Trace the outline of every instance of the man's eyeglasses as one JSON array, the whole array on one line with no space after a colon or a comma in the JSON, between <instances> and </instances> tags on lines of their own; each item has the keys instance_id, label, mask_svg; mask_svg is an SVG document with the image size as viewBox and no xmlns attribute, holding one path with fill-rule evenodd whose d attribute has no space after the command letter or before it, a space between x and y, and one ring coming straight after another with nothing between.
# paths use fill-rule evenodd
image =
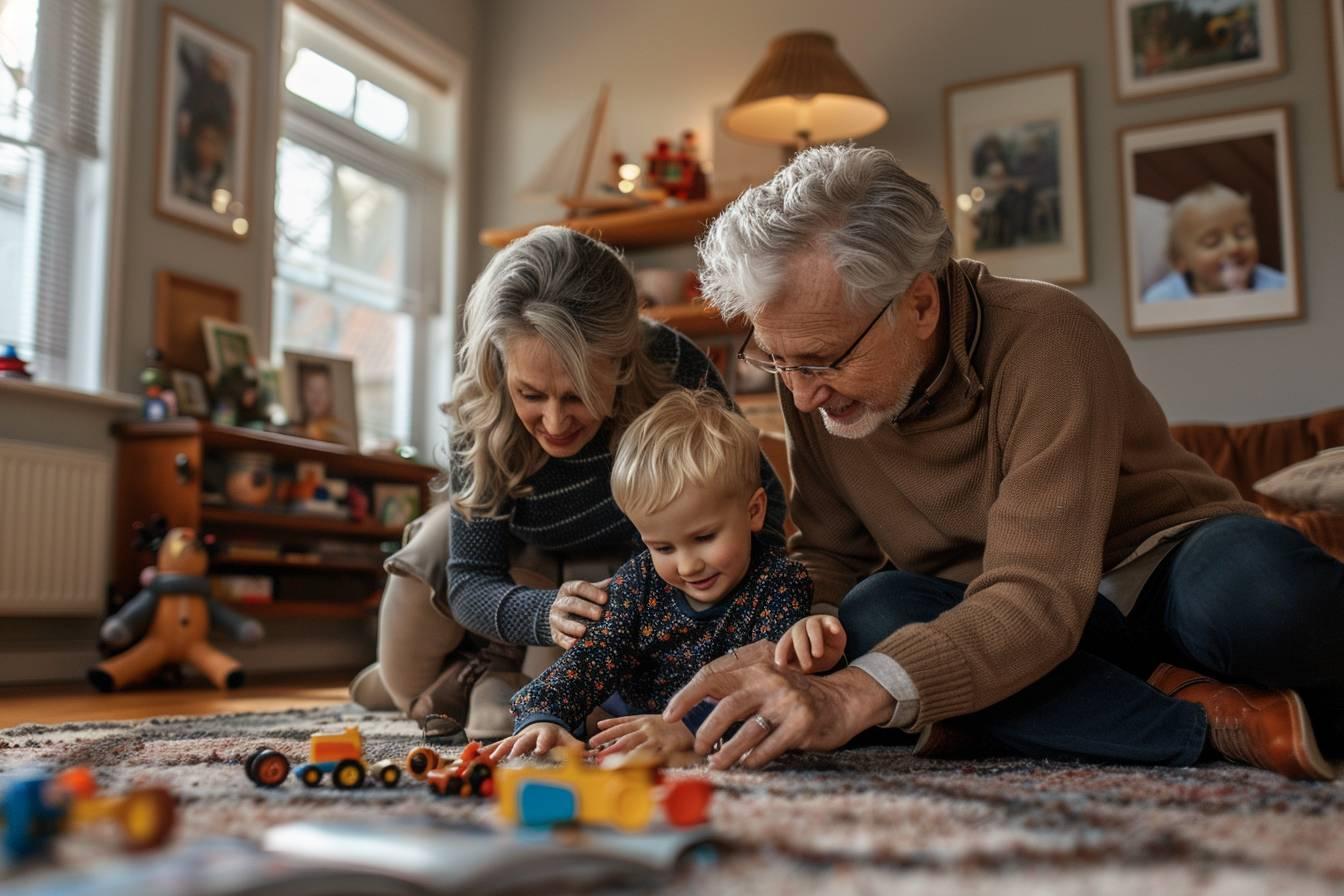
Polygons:
<instances>
[{"instance_id":1,"label":"man's eyeglasses","mask_svg":"<svg viewBox=\"0 0 1344 896\"><path fill-rule=\"evenodd\" d=\"M894 302L894 297L883 308L854 341L834 362L826 365L778 365L773 359L753 356L746 353L754 333L754 324L748 331L745 340L735 357L766 373L777 376L781 374L797 374L803 377L813 377L824 378L839 372L841 366L882 318Z\"/></svg>"}]
</instances>

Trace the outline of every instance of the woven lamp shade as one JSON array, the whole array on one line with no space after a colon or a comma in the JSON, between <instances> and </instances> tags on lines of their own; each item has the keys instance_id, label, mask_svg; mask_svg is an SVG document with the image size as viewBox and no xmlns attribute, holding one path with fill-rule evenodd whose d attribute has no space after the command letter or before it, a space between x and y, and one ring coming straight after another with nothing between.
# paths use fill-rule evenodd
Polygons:
<instances>
[{"instance_id":1,"label":"woven lamp shade","mask_svg":"<svg viewBox=\"0 0 1344 896\"><path fill-rule=\"evenodd\" d=\"M822 143L869 134L883 126L889 117L886 109L838 53L834 37L822 32L794 32L773 39L766 56L739 93L723 122L729 131L741 137L764 142L793 144Z\"/></svg>"}]
</instances>

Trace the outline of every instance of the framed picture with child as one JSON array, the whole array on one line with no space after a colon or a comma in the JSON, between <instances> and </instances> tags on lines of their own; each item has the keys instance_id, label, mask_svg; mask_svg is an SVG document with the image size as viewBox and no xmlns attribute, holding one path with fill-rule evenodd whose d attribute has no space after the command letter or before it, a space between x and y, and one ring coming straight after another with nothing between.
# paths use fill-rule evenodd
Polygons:
<instances>
[{"instance_id":1,"label":"framed picture with child","mask_svg":"<svg viewBox=\"0 0 1344 896\"><path fill-rule=\"evenodd\" d=\"M1126 129L1119 132L1120 181L1124 220L1127 319L1132 334L1300 318L1302 306L1289 110L1285 105Z\"/></svg>"},{"instance_id":2,"label":"framed picture with child","mask_svg":"<svg viewBox=\"0 0 1344 896\"><path fill-rule=\"evenodd\" d=\"M163 7L155 202L157 213L228 238L243 239L248 233L252 96L252 50L171 7Z\"/></svg>"}]
</instances>

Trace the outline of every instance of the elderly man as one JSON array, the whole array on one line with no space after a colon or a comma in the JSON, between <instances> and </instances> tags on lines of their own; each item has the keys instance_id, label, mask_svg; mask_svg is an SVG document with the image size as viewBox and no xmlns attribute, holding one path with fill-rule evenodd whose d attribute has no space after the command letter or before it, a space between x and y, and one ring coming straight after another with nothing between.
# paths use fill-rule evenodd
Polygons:
<instances>
[{"instance_id":1,"label":"elderly man","mask_svg":"<svg viewBox=\"0 0 1344 896\"><path fill-rule=\"evenodd\" d=\"M1214 753L1299 778L1332 778L1313 731L1337 735L1344 696L1344 568L1295 531L1266 520L1233 487L1173 441L1159 403L1138 379L1120 342L1092 310L1069 292L1046 283L997 277L975 260L950 259L951 237L943 212L929 189L877 149L830 145L802 152L767 184L749 190L722 214L700 246L704 294L726 316L745 315L754 328L739 357L777 376L794 480L792 553L812 572L818 601L838 603L848 666L824 677L776 665L768 644L758 644L710 664L668 706L669 721L708 697L719 702L696 736L701 753L729 734L712 763L760 766L788 749L830 749L877 725L921 732L917 753L939 755L980 742L1030 755L1185 766Z\"/></svg>"}]
</instances>

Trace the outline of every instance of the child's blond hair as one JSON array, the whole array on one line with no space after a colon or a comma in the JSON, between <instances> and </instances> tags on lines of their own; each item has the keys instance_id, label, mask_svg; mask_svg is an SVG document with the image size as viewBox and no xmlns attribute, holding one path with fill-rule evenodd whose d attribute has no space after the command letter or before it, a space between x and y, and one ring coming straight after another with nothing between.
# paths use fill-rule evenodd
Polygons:
<instances>
[{"instance_id":1,"label":"child's blond hair","mask_svg":"<svg viewBox=\"0 0 1344 896\"><path fill-rule=\"evenodd\" d=\"M718 392L707 389L696 390L674 389L637 417L622 436L614 458L611 485L613 498L624 513L651 514L665 507L689 485L719 490L725 496L743 495L744 500L761 487L759 444L757 431L746 419L732 410Z\"/></svg>"},{"instance_id":2,"label":"child's blond hair","mask_svg":"<svg viewBox=\"0 0 1344 896\"><path fill-rule=\"evenodd\" d=\"M1218 182L1209 182L1183 194L1174 201L1168 212L1169 227L1167 248L1169 261L1174 265L1182 261L1182 249L1179 242L1179 223L1187 211L1210 200L1230 200L1244 203L1248 213L1252 205L1249 194L1240 193Z\"/></svg>"}]
</instances>

